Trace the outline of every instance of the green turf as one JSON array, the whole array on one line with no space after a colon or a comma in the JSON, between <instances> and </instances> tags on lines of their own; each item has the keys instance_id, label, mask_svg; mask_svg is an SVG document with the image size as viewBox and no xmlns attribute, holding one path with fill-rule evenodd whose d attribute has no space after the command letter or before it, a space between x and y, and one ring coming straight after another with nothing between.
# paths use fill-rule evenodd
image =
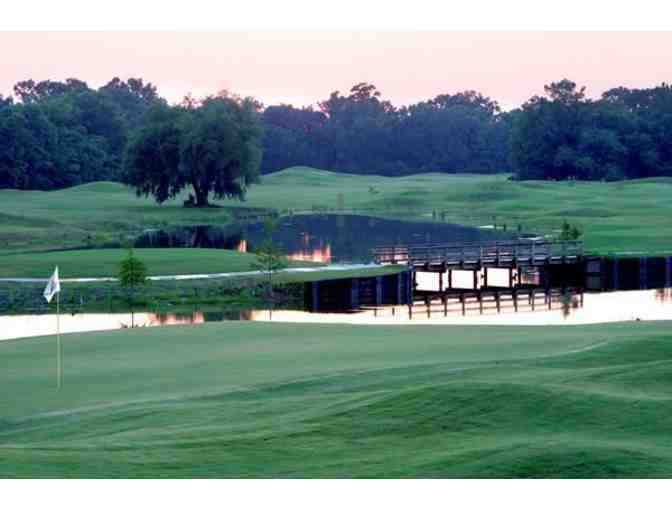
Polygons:
<instances>
[{"instance_id":1,"label":"green turf","mask_svg":"<svg viewBox=\"0 0 672 510\"><path fill-rule=\"evenodd\" d=\"M182 207L181 197L163 205L157 205L152 199L138 198L126 187L118 183L99 182L51 192L0 190L0 249L16 249L73 246L79 246L91 243L118 242L128 235L136 235L145 228L159 228L171 225L218 224L231 222L231 213L223 208L195 209Z\"/></svg>"},{"instance_id":2,"label":"green turf","mask_svg":"<svg viewBox=\"0 0 672 510\"><path fill-rule=\"evenodd\" d=\"M524 229L553 234L565 219L583 227L588 248L602 252L621 251L672 251L672 179L660 178L611 183L593 182L513 182L505 174L483 175L422 174L399 178L340 174L303 167L297 167L263 177L261 184L252 187L245 202L223 201L218 203L226 207L199 210L182 208L182 197L159 206L150 199L139 199L123 185L112 183L95 183L64 190L48 192L25 192L0 189L0 251L36 249L118 241L120 237L136 234L144 228L159 228L174 225L205 224L219 225L228 223L241 208L267 208L281 211L313 211L337 208L342 194L344 209L403 218L432 218L432 211L445 211L445 221L474 225L492 224L494 215L498 224L506 223L510 230L520 225Z\"/></svg>"},{"instance_id":3,"label":"green turf","mask_svg":"<svg viewBox=\"0 0 672 510\"><path fill-rule=\"evenodd\" d=\"M0 278L49 278L55 266L59 266L60 278L117 277L120 260L127 256L127 251L122 249L71 250L31 253L22 253L0 254ZM167 249L134 249L135 255L146 264L149 276L156 275L204 274L215 273L233 273L255 271L257 260L255 254L217 249L165 248ZM402 270L402 266L389 266L347 270L333 269L318 270L324 264L305 261L288 261L288 268L311 268L317 271L296 273L278 274L273 278L279 283L311 281L321 279L346 278L358 275L373 276L392 273Z\"/></svg>"},{"instance_id":4,"label":"green turf","mask_svg":"<svg viewBox=\"0 0 672 510\"><path fill-rule=\"evenodd\" d=\"M246 204L259 207L319 208L320 204L336 208L339 193L343 193L345 208L366 208L373 213L387 214L404 218L432 219L432 211L445 211L446 221L477 226L507 223L508 229L516 229L519 223L523 230L550 234L557 233L564 219L581 226L588 249L604 253L625 251L672 252L672 178L645 179L613 183L593 182L511 182L506 174L478 175L423 174L400 178L390 178L339 174L306 168L293 168L266 177L263 185L252 190ZM368 192L372 185L378 193Z\"/></svg>"},{"instance_id":5,"label":"green turf","mask_svg":"<svg viewBox=\"0 0 672 510\"><path fill-rule=\"evenodd\" d=\"M0 343L0 387L2 391L0 423L0 477L672 477L672 339L669 322L576 327L398 327L227 323L64 336L65 386L59 393L54 388L54 337Z\"/></svg>"},{"instance_id":6,"label":"green turf","mask_svg":"<svg viewBox=\"0 0 672 510\"><path fill-rule=\"evenodd\" d=\"M0 277L15 277L48 278L55 266L59 266L60 276L64 278L117 276L120 261L127 256L127 251L123 249L71 250L40 253L27 253L0 255ZM210 249L191 249L168 248L164 249L134 249L135 255L146 264L149 275L163 275L234 272L252 271L256 258L254 254L228 250ZM315 264L302 262L291 265L310 266Z\"/></svg>"}]
</instances>

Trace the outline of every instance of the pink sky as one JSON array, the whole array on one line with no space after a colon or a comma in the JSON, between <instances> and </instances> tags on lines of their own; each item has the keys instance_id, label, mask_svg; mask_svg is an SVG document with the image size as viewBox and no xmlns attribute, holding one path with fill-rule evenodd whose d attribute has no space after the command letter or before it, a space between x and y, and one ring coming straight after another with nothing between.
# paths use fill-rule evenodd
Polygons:
<instances>
[{"instance_id":1,"label":"pink sky","mask_svg":"<svg viewBox=\"0 0 672 510\"><path fill-rule=\"evenodd\" d=\"M157 85L160 94L172 101L178 100L189 92L199 97L225 88L242 95L253 95L266 104L288 102L297 105L314 103L325 98L335 89L345 93L355 82L366 81L374 83L386 98L399 105L467 89L475 89L497 100L506 108L518 106L534 94L542 93L544 84L566 77L588 87L589 95L596 96L613 86L646 87L672 80L672 32L244 32L0 32L0 47L4 49L0 65L0 93L7 96L15 82L28 78L60 80L70 77L82 78L92 86L100 86L113 77L141 77Z\"/></svg>"}]
</instances>

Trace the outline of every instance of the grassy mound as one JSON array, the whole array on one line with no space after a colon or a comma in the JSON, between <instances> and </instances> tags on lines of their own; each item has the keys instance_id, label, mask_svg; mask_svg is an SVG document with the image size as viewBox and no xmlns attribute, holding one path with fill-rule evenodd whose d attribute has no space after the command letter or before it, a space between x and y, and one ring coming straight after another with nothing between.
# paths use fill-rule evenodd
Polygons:
<instances>
[{"instance_id":1,"label":"grassy mound","mask_svg":"<svg viewBox=\"0 0 672 510\"><path fill-rule=\"evenodd\" d=\"M627 477L672 477L672 398L672 341L669 323L637 323L581 327L392 327L242 323L223 323L65 336L65 388L54 391L54 338L44 338L0 343L0 384L6 396L0 423L0 477Z\"/></svg>"},{"instance_id":2,"label":"grassy mound","mask_svg":"<svg viewBox=\"0 0 672 510\"><path fill-rule=\"evenodd\" d=\"M123 249L72 250L38 253L13 254L0 256L0 277L16 277L47 278L55 266L59 266L61 278L96 277L113 277L117 275L120 261L127 256L127 251ZM149 275L189 274L252 271L252 264L256 259L254 254L228 250L168 248L164 249L138 249L134 250L136 256L146 264Z\"/></svg>"},{"instance_id":3,"label":"grassy mound","mask_svg":"<svg viewBox=\"0 0 672 510\"><path fill-rule=\"evenodd\" d=\"M150 198L137 198L131 190L117 183L93 183L69 189L49 192L21 192L0 189L0 250L11 250L84 245L89 235L95 235L94 241L118 241L120 235L138 232L146 228L163 228L173 225L220 225L231 222L236 213L247 207L302 212L343 209L350 211L412 219L431 219L434 212L445 221L472 225L507 224L508 229L552 233L558 229L564 219L582 226L589 249L603 252L616 251L672 252L672 226L671 177L608 183L592 182L508 181L508 175L422 174L397 178L336 173L305 167L294 167L283 171L263 176L260 184L251 187L245 201L219 201L219 208L199 209L182 207L183 195L160 206Z\"/></svg>"}]
</instances>

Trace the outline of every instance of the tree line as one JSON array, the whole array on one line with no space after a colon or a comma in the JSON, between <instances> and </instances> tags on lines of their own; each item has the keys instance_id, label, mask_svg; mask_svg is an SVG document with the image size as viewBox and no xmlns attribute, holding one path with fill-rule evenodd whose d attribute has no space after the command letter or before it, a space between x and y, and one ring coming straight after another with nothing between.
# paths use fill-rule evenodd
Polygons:
<instances>
[{"instance_id":1,"label":"tree line","mask_svg":"<svg viewBox=\"0 0 672 510\"><path fill-rule=\"evenodd\" d=\"M220 94L197 101L189 97L175 106L159 96L155 86L135 77L124 81L116 78L96 90L77 79L35 82L31 80L16 83L12 97L0 97L0 188L56 189L99 180L117 180L134 186L140 194L152 194L161 202L188 186L195 192L190 200L193 205L208 205L208 195L241 197L257 176L300 164L341 172L395 176L421 172L511 172L516 179L558 179L613 180L655 176L672 176L672 88L666 84L646 89L613 88L594 101L575 83L565 79L546 86L544 96L535 96L517 109L505 113L496 101L475 91L438 95L432 99L398 107L383 98L377 87L368 83L355 84L346 95L336 91L315 106L262 105L253 99Z\"/></svg>"},{"instance_id":2,"label":"tree line","mask_svg":"<svg viewBox=\"0 0 672 510\"><path fill-rule=\"evenodd\" d=\"M672 87L665 83L654 88L642 89L614 88L607 91L596 101L586 97L585 88L567 79L545 86L545 97L536 96L511 113L510 156L516 179L538 179L617 180L661 176L672 176Z\"/></svg>"},{"instance_id":3,"label":"tree line","mask_svg":"<svg viewBox=\"0 0 672 510\"><path fill-rule=\"evenodd\" d=\"M489 173L509 171L508 152L509 115L502 112L497 102L474 91L466 91L452 95L443 94L429 100L398 108L381 98L381 94L373 84L361 83L353 86L347 96L334 91L327 100L318 103L318 107L295 108L289 105L270 106L263 111L263 121L265 129L263 171L271 172L299 164L352 173L368 173L391 176L422 172L466 172Z\"/></svg>"},{"instance_id":4,"label":"tree line","mask_svg":"<svg viewBox=\"0 0 672 510\"><path fill-rule=\"evenodd\" d=\"M0 95L0 188L35 189L45 190L67 187L92 181L119 180L126 146L132 132L143 124L145 115L152 104L165 102L158 95L155 87L138 79L122 80L115 78L95 91L84 82L76 79L69 79L64 82L27 80L15 84L13 97L4 98Z\"/></svg>"},{"instance_id":5,"label":"tree line","mask_svg":"<svg viewBox=\"0 0 672 510\"><path fill-rule=\"evenodd\" d=\"M380 99L380 94L372 84L357 84L346 97L335 92L315 110L311 107L298 109L290 106L271 106L264 111L265 137L264 171L273 171L297 164L301 164L356 173L373 173L390 176L421 172L471 172L478 173L511 172L516 180L617 180L659 176L672 176L672 87L664 83L653 88L633 89L619 87L608 90L598 100L587 98L584 88L565 78L544 87L545 95L533 97L519 108L503 113L497 102L474 91L440 95L431 100L400 108Z\"/></svg>"}]
</instances>

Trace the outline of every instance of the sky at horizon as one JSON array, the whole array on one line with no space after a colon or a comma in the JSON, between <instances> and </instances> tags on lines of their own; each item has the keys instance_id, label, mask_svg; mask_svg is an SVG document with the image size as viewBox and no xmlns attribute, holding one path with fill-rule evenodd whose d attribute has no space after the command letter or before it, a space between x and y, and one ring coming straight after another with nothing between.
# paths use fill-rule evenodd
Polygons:
<instances>
[{"instance_id":1,"label":"sky at horizon","mask_svg":"<svg viewBox=\"0 0 672 510\"><path fill-rule=\"evenodd\" d=\"M672 81L672 32L412 32L379 32L238 31L234 32L0 32L0 47L9 49L0 60L0 94L9 95L15 83L22 80L63 80L70 77L82 79L94 87L101 86L115 76L122 78L139 77L156 85L160 94L173 103L190 93L198 98L225 89L244 96L252 95L266 104L290 103L297 106L312 104L327 98L334 89L345 93L356 83L364 81L375 84L384 97L396 105L409 104L442 94L474 89L496 100L506 109L517 107L535 94L542 94L544 85L566 77L586 87L590 97L597 97L604 91L616 86L649 87Z\"/></svg>"}]
</instances>

